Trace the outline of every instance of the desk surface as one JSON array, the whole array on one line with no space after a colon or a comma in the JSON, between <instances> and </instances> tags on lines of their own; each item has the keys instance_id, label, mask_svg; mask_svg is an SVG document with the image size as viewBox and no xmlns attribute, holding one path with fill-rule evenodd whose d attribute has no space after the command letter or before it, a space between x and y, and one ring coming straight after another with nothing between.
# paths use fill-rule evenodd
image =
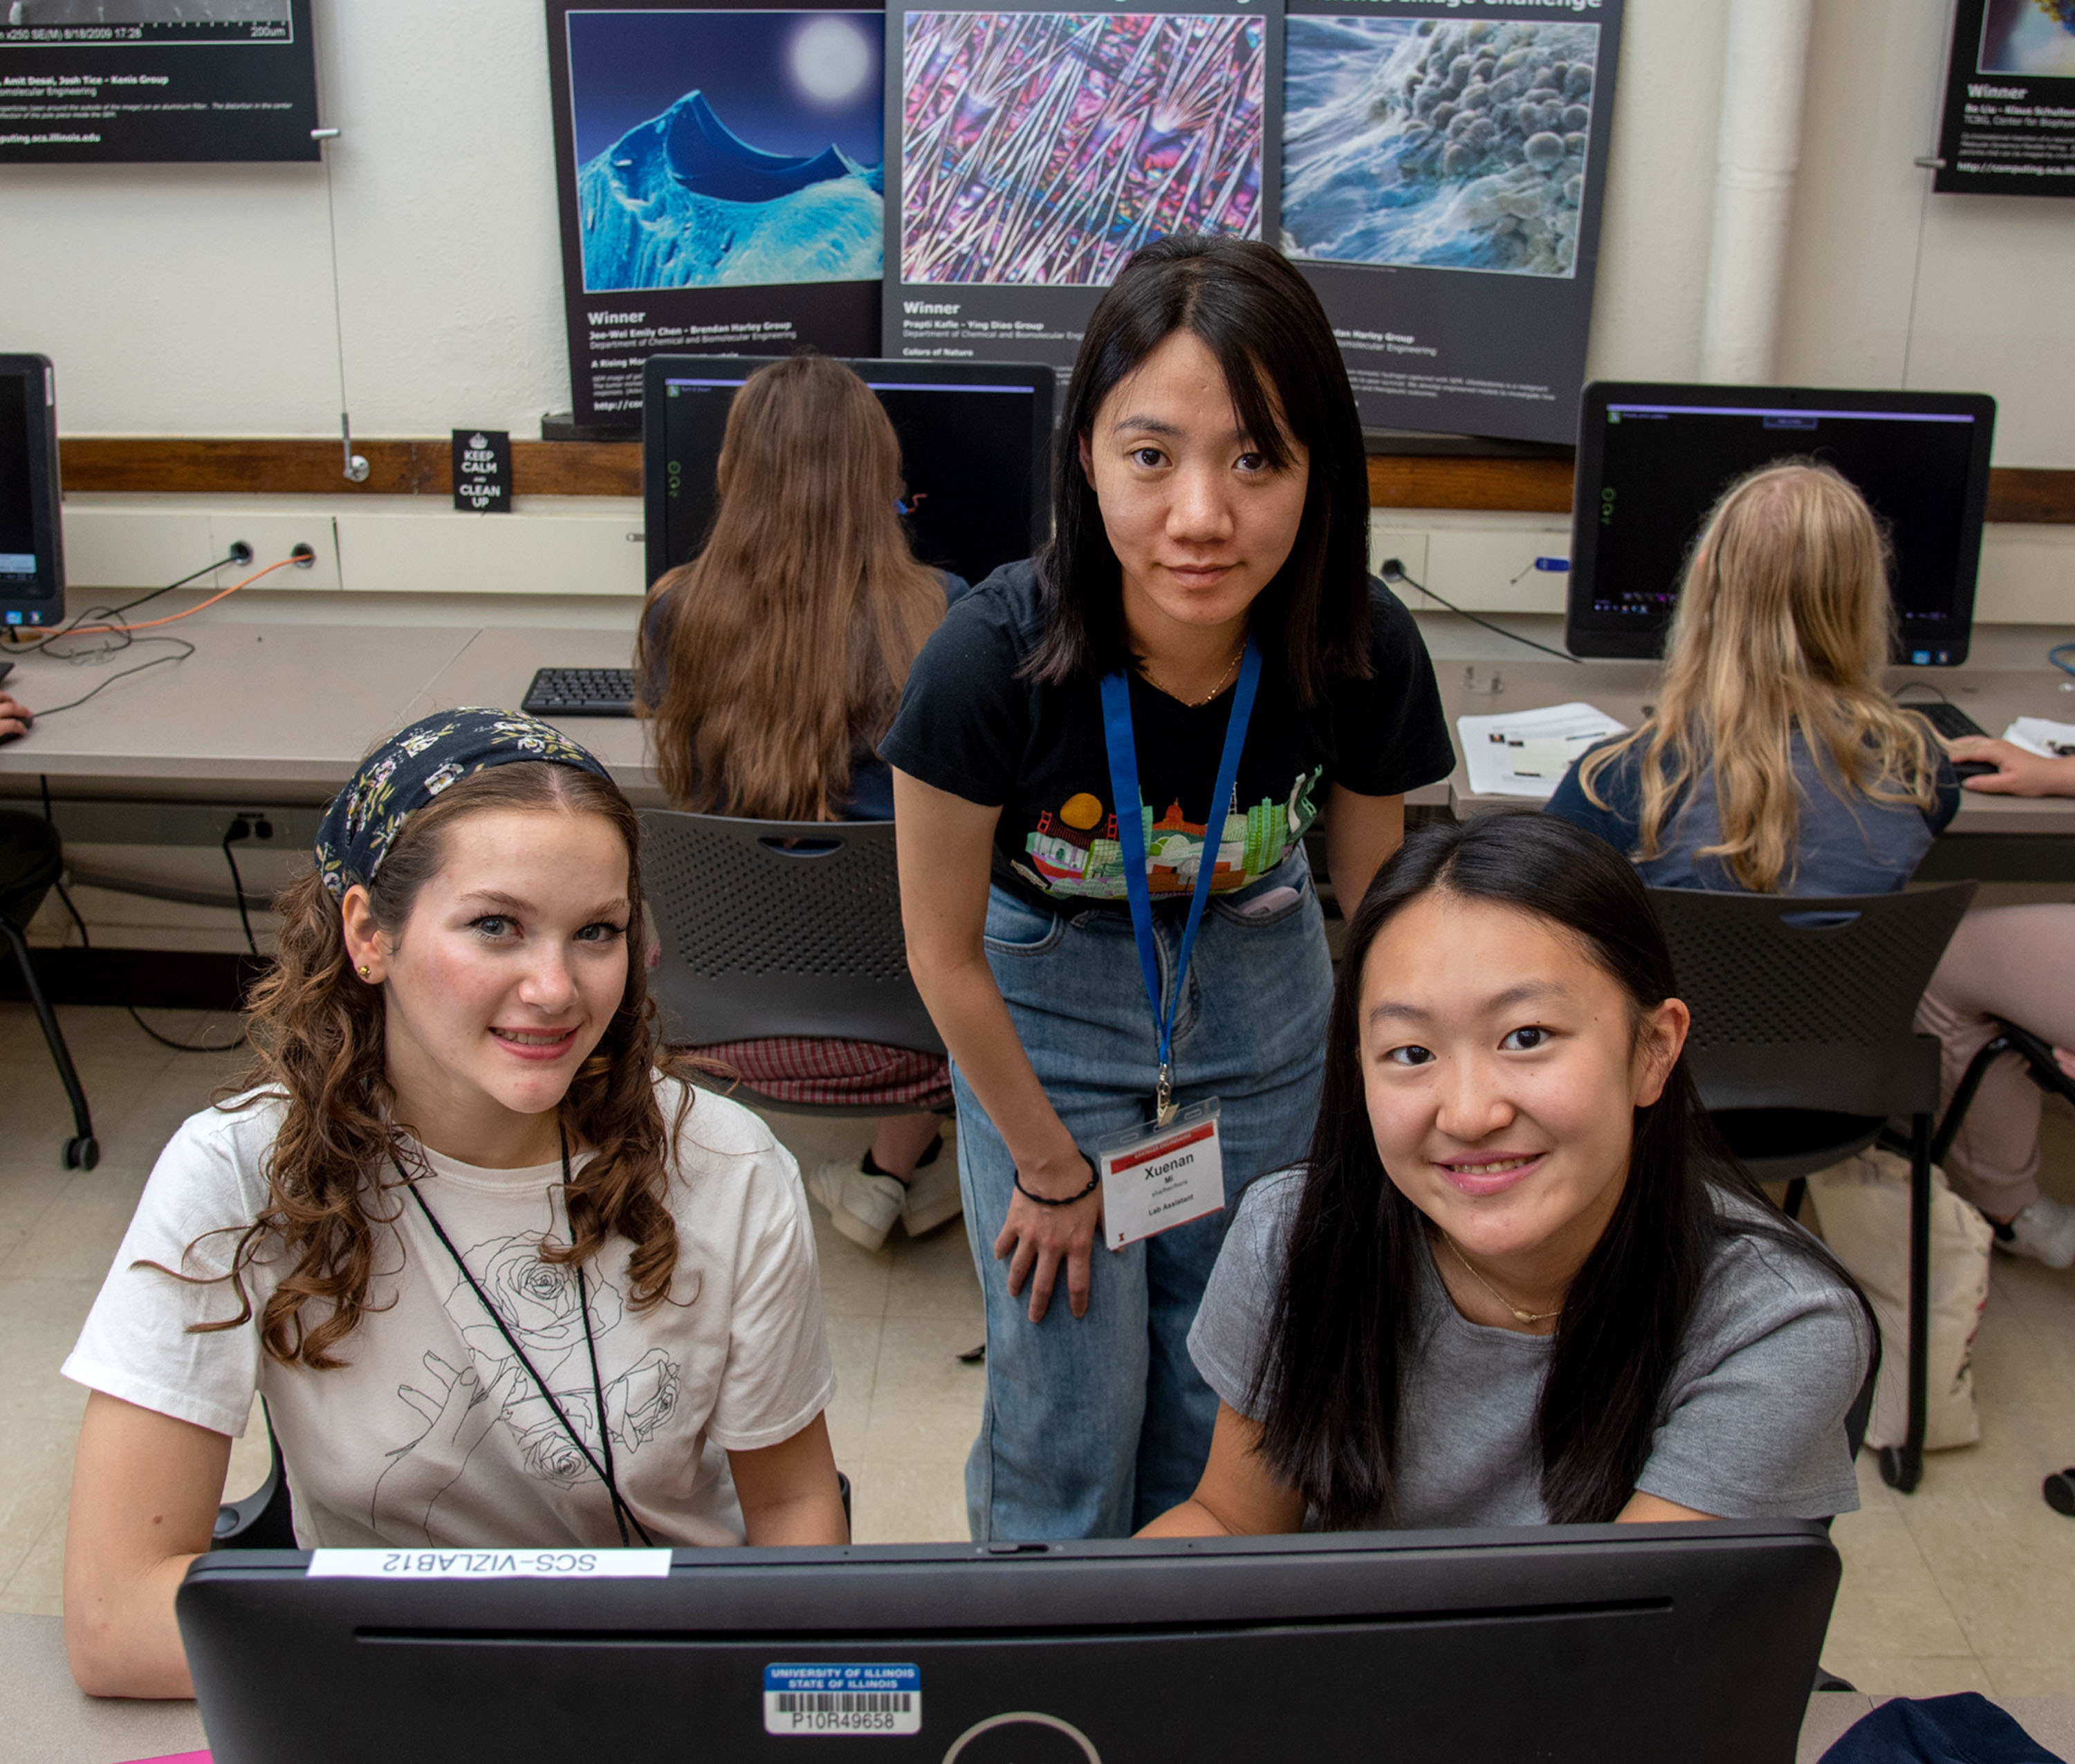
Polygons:
<instances>
[{"instance_id":1,"label":"desk surface","mask_svg":"<svg viewBox=\"0 0 2075 1764\"><path fill-rule=\"evenodd\" d=\"M0 1764L114 1764L199 1750L206 1744L193 1704L101 1701L81 1695L71 1681L64 1653L61 1619L0 1613ZM1843 1732L1874 1706L1878 1699L1855 1694L1826 1693L1812 1697L1797 1750L1797 1764L1813 1764ZM2075 1758L2075 1696L2001 1699L2002 1704L2043 1746L2064 1757Z\"/></svg>"},{"instance_id":2,"label":"desk surface","mask_svg":"<svg viewBox=\"0 0 2075 1764\"><path fill-rule=\"evenodd\" d=\"M56 713L0 750L0 773L134 781L154 789L206 781L332 790L344 782L367 748L385 735L435 710L471 705L516 706L538 666L626 666L632 639L626 630L545 626L394 625L202 623L184 628L197 648L189 658L120 681L88 703ZM1654 696L1659 673L1652 662L1439 662L1436 668L1452 739L1456 718L1585 699L1633 727ZM2075 721L2075 699L2059 690L2060 673L2044 666L1911 672L1895 677L1930 681L1994 734L2020 714ZM31 709L64 704L150 655L139 647L100 665L77 665L35 654L19 656L6 687ZM1969 793L1951 830L1957 834L2075 834L2075 799L2030 800ZM652 792L656 780L644 755L644 728L632 718L575 718L559 725L597 755L626 789ZM1460 757L1451 778L1412 793L1410 800L1471 814L1528 805L1524 799L1474 794Z\"/></svg>"},{"instance_id":3,"label":"desk surface","mask_svg":"<svg viewBox=\"0 0 2075 1764\"><path fill-rule=\"evenodd\" d=\"M557 627L200 623L189 629L192 656L114 683L92 701L39 719L24 736L0 747L0 772L67 777L338 787L369 747L387 734L435 710L473 705L517 706L538 666L626 666L632 640L623 631ZM65 704L152 652L139 647L99 665L76 665L34 653L19 657L5 688L32 710ZM633 718L578 718L559 725L595 754L631 789L653 784L643 759L643 729Z\"/></svg>"},{"instance_id":4,"label":"desk surface","mask_svg":"<svg viewBox=\"0 0 2075 1764\"><path fill-rule=\"evenodd\" d=\"M1437 663L1437 677L1460 759L1448 784L1452 805L1460 816L1534 805L1525 798L1479 794L1471 791L1455 721L1459 716L1505 714L1582 699L1633 728L1642 720L1658 688L1659 667L1651 662L1595 662L1576 665L1553 661ZM1945 692L1984 729L1997 736L2019 714L2075 723L2075 697L2059 691L2060 671L2042 665L2015 669L1906 670L1891 676L1890 684L1924 681ZM1966 792L1949 832L1957 834L2075 834L2075 798L2025 799ZM1911 692L1904 702L1931 698L1932 694Z\"/></svg>"}]
</instances>

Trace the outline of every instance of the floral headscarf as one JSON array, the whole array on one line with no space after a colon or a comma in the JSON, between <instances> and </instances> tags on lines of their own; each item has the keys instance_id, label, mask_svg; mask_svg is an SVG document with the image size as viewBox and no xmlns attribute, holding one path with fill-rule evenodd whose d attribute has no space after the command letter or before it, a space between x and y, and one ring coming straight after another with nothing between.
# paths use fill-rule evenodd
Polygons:
<instances>
[{"instance_id":1,"label":"floral headscarf","mask_svg":"<svg viewBox=\"0 0 2075 1764\"><path fill-rule=\"evenodd\" d=\"M503 764L534 760L569 766L609 779L610 775L597 759L552 726L521 714L498 710L461 709L425 718L385 742L367 758L329 805L320 826L314 848L317 871L333 898L342 900L350 886L370 884L406 819L462 777Z\"/></svg>"}]
</instances>

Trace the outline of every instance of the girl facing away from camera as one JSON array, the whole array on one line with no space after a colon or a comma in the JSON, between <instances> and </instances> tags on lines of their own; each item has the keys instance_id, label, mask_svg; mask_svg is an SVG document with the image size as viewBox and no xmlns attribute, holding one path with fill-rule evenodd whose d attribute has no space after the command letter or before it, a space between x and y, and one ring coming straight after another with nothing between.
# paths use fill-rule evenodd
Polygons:
<instances>
[{"instance_id":1,"label":"girl facing away from camera","mask_svg":"<svg viewBox=\"0 0 2075 1764\"><path fill-rule=\"evenodd\" d=\"M1783 1218L1713 1138L1680 1055L1688 1024L1660 930L1633 869L1608 846L1547 816L1495 816L1417 829L1379 876L1352 921L1337 979L1318 1125L1305 1165L1257 1182L1239 1208L1190 1337L1191 1355L1220 1399L1210 1460L1194 1496L1146 1528L1166 1536L1367 1528L1829 1515L1858 1505L1845 1418L1868 1378L1876 1337L1864 1298L1820 1245Z\"/></svg>"},{"instance_id":2,"label":"girl facing away from camera","mask_svg":"<svg viewBox=\"0 0 2075 1764\"><path fill-rule=\"evenodd\" d=\"M551 727L499 711L457 710L420 722L371 754L324 818L313 871L284 892L278 954L252 1000L253 1066L234 1095L184 1122L162 1153L64 1373L90 1388L75 1463L64 1567L68 1650L81 1687L111 1696L192 1696L172 1602L188 1562L209 1547L231 1447L260 1394L280 1439L300 1546L834 1543L848 1536L822 1413L835 1391L810 1228L795 1165L756 1116L685 1083L656 1041L655 1013L627 939L641 915L638 822L601 766Z\"/></svg>"},{"instance_id":3,"label":"girl facing away from camera","mask_svg":"<svg viewBox=\"0 0 2075 1764\"><path fill-rule=\"evenodd\" d=\"M1588 751L1559 784L1547 810L1597 834L1634 860L1651 886L1832 896L1899 890L1959 806L1957 777L1928 723L1895 702L1882 685L1893 621L1887 543L1877 519L1856 488L1829 466L1785 460L1746 475L1725 491L1704 523L1683 578L1655 710L1638 728Z\"/></svg>"},{"instance_id":4,"label":"girl facing away from camera","mask_svg":"<svg viewBox=\"0 0 2075 1764\"><path fill-rule=\"evenodd\" d=\"M730 404L716 474L717 511L698 557L661 576L652 586L634 663L661 780L674 806L698 813L772 820L892 820L891 772L874 750L890 724L915 657L967 583L917 561L901 520L906 496L899 440L880 403L855 371L832 359L804 354L757 370ZM702 1049L774 1101L818 1107L887 1105L864 1157L822 1163L808 1173L808 1186L845 1237L876 1250L897 1222L917 1236L956 1218L961 1208L957 1170L939 1141L940 1114L952 1096L947 1062L940 1054L825 1037L778 1037Z\"/></svg>"}]
</instances>

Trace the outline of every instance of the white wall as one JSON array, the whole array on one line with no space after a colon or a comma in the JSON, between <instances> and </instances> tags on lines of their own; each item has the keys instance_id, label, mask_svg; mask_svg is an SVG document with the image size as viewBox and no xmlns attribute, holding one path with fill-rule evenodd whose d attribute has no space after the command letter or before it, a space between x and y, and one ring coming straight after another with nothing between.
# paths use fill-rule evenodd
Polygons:
<instances>
[{"instance_id":1,"label":"white wall","mask_svg":"<svg viewBox=\"0 0 2075 1764\"><path fill-rule=\"evenodd\" d=\"M340 298L335 325L325 169L319 165L0 167L0 346L47 352L59 363L61 424L70 433L321 435L338 432L340 331L354 430L371 435L425 435L479 423L536 435L542 412L569 407L544 21L536 0L315 0L323 120L343 133L327 150L338 217Z\"/></svg>"},{"instance_id":2,"label":"white wall","mask_svg":"<svg viewBox=\"0 0 2075 1764\"><path fill-rule=\"evenodd\" d=\"M533 434L542 412L568 408L544 23L534 0L316 0L325 120L344 131L332 153L346 390L356 431L371 435L436 434L477 422ZM2000 463L2075 467L2075 353L2060 346L2053 324L2075 271L2075 202L2011 197L1932 197L1913 157L1932 151L1950 5L1937 0L1819 0L1779 371L1789 380L1986 389L2001 400ZM64 425L72 433L332 433L340 399L324 169L317 166L0 168L0 342L58 359ZM1677 377L1697 372L1727 0L1630 0L1618 83L1589 371L1600 377Z\"/></svg>"},{"instance_id":3,"label":"white wall","mask_svg":"<svg viewBox=\"0 0 2075 1764\"><path fill-rule=\"evenodd\" d=\"M2059 295L2075 275L2075 203L2059 199L1931 193L1931 174L1912 162L1936 151L1952 6L1920 0L1818 0L1779 370L1787 382L1989 391L1999 401L1996 463L2015 466L2075 467L2075 356L2055 336Z\"/></svg>"}]
</instances>

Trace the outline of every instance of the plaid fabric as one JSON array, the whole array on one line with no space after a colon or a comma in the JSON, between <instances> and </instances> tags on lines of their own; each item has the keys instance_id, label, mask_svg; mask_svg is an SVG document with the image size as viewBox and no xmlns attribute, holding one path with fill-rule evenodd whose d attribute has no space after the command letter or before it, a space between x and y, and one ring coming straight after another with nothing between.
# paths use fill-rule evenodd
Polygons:
<instances>
[{"instance_id":1,"label":"plaid fabric","mask_svg":"<svg viewBox=\"0 0 2075 1764\"><path fill-rule=\"evenodd\" d=\"M775 1103L926 1110L949 1107L952 1094L948 1061L942 1056L854 1040L785 1037L743 1040L698 1048L698 1054L728 1066L747 1087Z\"/></svg>"}]
</instances>

